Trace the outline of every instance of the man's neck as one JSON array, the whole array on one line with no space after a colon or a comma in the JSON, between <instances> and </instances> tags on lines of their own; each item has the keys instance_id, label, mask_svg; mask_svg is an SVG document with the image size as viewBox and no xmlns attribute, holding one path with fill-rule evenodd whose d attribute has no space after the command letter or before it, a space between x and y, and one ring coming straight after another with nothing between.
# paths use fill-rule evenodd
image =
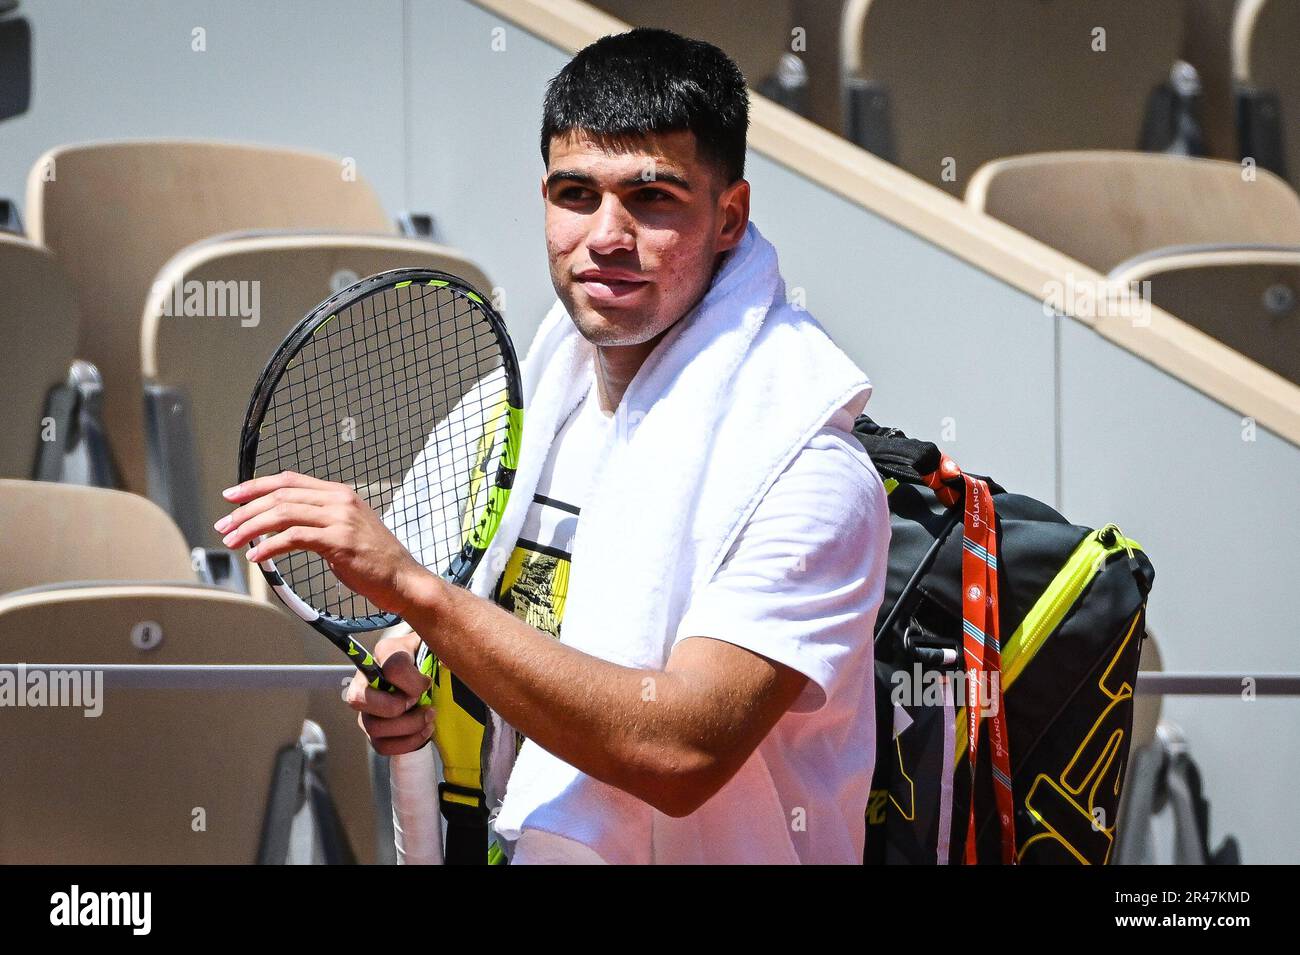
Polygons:
<instances>
[{"instance_id":1,"label":"man's neck","mask_svg":"<svg viewBox=\"0 0 1300 955\"><path fill-rule=\"evenodd\" d=\"M601 411L607 416L613 415L631 382L645 361L662 339L666 331L647 342L623 346L596 346L594 368L598 401Z\"/></svg>"},{"instance_id":2,"label":"man's neck","mask_svg":"<svg viewBox=\"0 0 1300 955\"><path fill-rule=\"evenodd\" d=\"M647 342L629 346L596 346L595 373L599 407L606 416L612 416L636 373L664 336L674 325ZM715 255L709 284L701 294L700 299L707 295L728 252ZM693 310L698 300L687 311Z\"/></svg>"}]
</instances>

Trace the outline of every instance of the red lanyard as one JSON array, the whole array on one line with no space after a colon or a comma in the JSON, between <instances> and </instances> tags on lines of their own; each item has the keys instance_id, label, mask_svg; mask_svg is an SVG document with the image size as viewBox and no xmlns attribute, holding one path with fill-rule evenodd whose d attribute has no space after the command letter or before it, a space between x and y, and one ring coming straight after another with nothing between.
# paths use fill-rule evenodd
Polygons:
<instances>
[{"instance_id":1,"label":"red lanyard","mask_svg":"<svg viewBox=\"0 0 1300 955\"><path fill-rule=\"evenodd\" d=\"M994 502L986 481L965 475L947 455L942 455L940 468L925 480L945 506L957 504L958 493L943 481L960 475L965 481L965 509L962 566L963 647L967 673L966 687L968 758L971 779L970 811L964 857L967 865L977 864L975 805L976 777L982 708L979 693L980 686L988 686L987 704L993 712L989 719L989 742L992 752L992 776L1001 829L1002 864L1016 864L1016 848L1009 747L1001 689L1001 667L997 567L998 558Z\"/></svg>"},{"instance_id":2,"label":"red lanyard","mask_svg":"<svg viewBox=\"0 0 1300 955\"><path fill-rule=\"evenodd\" d=\"M989 725L989 742L992 753L992 777L1002 833L1002 864L1015 864L1016 856L1009 748L1001 690L1001 668L997 578L997 543L992 495L985 481L963 475L966 485L966 502L962 562L963 598L963 638L967 672L967 721L968 753L971 778L970 814L966 842L966 864L977 864L975 806L975 786L980 723L982 718L979 687L988 686L987 703L992 710Z\"/></svg>"}]
</instances>

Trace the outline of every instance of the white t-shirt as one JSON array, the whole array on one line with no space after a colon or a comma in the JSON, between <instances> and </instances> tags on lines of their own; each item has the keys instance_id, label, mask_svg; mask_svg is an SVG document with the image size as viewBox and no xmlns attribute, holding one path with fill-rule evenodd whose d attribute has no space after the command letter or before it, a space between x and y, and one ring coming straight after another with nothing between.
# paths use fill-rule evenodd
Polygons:
<instances>
[{"instance_id":1,"label":"white t-shirt","mask_svg":"<svg viewBox=\"0 0 1300 955\"><path fill-rule=\"evenodd\" d=\"M731 642L807 675L806 689L758 746L786 813L776 837L789 838L802 863L861 863L865 833L865 815L875 754L872 632L883 595L889 533L888 509L883 484L866 453L850 433L853 422L845 411L816 433L765 494L712 580L694 596L681 622L676 638L705 637ZM618 426L616 417L601 412L593 389L557 433L516 548L495 590L498 603L554 637L561 632L572 542L589 489L593 450L601 446L602 429ZM592 848L558 835L525 827L513 851L512 864L602 862Z\"/></svg>"}]
</instances>

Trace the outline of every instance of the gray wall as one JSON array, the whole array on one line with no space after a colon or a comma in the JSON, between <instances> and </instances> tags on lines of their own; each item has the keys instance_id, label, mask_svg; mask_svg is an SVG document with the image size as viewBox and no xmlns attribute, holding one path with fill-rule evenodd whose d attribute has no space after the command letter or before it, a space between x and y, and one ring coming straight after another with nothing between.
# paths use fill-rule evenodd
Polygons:
<instances>
[{"instance_id":1,"label":"gray wall","mask_svg":"<svg viewBox=\"0 0 1300 955\"><path fill-rule=\"evenodd\" d=\"M1071 520L1096 526L1112 520L1147 548L1158 571L1149 617L1171 670L1296 670L1297 625L1290 598L1297 577L1292 539L1300 523L1296 489L1300 450L1262 429L1245 441L1240 417L1071 321L1046 318L1037 301L803 179L766 157L750 153L754 220L778 248L788 284L805 289L809 308L871 376L877 389L869 409L879 419L939 439L963 465L1060 506ZM537 132L543 84L564 63L566 55L464 0L319 0L293 3L24 0L35 34L36 70L33 113L0 126L0 194L21 197L26 169L45 148L61 143L103 137L152 136L215 137L312 148L354 157L392 212L415 208L436 213L442 239L472 255L504 291L507 318L522 349L553 298L544 257ZM1245 701L1168 698L1164 712L1184 727L1205 774L1214 834L1236 833L1250 862L1300 862L1300 826L1289 806L1300 779L1300 709L1294 699ZM206 28L207 52L191 51L191 29ZM977 333L996 347L968 354Z\"/></svg>"},{"instance_id":2,"label":"gray wall","mask_svg":"<svg viewBox=\"0 0 1300 955\"><path fill-rule=\"evenodd\" d=\"M401 0L369 0L364 5L341 0L280 3L186 0L23 0L19 10L33 25L33 102L29 114L0 125L0 194L21 200L27 170L45 149L59 144L105 138L150 137L198 137L308 147L356 159L359 171L376 185L383 200L396 209L404 203L402 8ZM192 51L192 30L205 30L206 51Z\"/></svg>"},{"instance_id":3,"label":"gray wall","mask_svg":"<svg viewBox=\"0 0 1300 955\"><path fill-rule=\"evenodd\" d=\"M1160 645L1167 671L1296 672L1300 632L1294 602L1297 590L1296 533L1300 526L1300 449L1261 428L1243 427L1243 418L1071 321L1062 322L1061 433L1065 510L1073 521L1095 525L1113 520L1148 550L1157 571L1148 619ZM1300 702L1294 698L1182 697L1167 697L1162 714L1182 727L1201 766L1211 808L1211 836L1237 833L1247 862L1300 862L1300 831L1291 796L1300 777Z\"/></svg>"}]
</instances>

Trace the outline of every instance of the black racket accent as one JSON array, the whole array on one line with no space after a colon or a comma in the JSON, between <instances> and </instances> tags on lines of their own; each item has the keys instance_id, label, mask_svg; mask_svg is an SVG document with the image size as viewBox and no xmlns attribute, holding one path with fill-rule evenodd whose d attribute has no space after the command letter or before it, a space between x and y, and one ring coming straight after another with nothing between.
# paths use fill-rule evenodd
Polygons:
<instances>
[{"instance_id":1,"label":"black racket accent","mask_svg":"<svg viewBox=\"0 0 1300 955\"><path fill-rule=\"evenodd\" d=\"M240 443L239 482L288 470L351 486L423 565L462 586L468 583L498 525L515 476L522 423L521 387L517 361L502 319L479 292L455 276L433 270L398 269L364 279L319 305L289 334L263 371L248 407ZM319 554L299 550L262 565L263 572L282 600L345 651L374 684L384 683L370 654L347 635L393 626L400 618L346 588Z\"/></svg>"}]
</instances>

